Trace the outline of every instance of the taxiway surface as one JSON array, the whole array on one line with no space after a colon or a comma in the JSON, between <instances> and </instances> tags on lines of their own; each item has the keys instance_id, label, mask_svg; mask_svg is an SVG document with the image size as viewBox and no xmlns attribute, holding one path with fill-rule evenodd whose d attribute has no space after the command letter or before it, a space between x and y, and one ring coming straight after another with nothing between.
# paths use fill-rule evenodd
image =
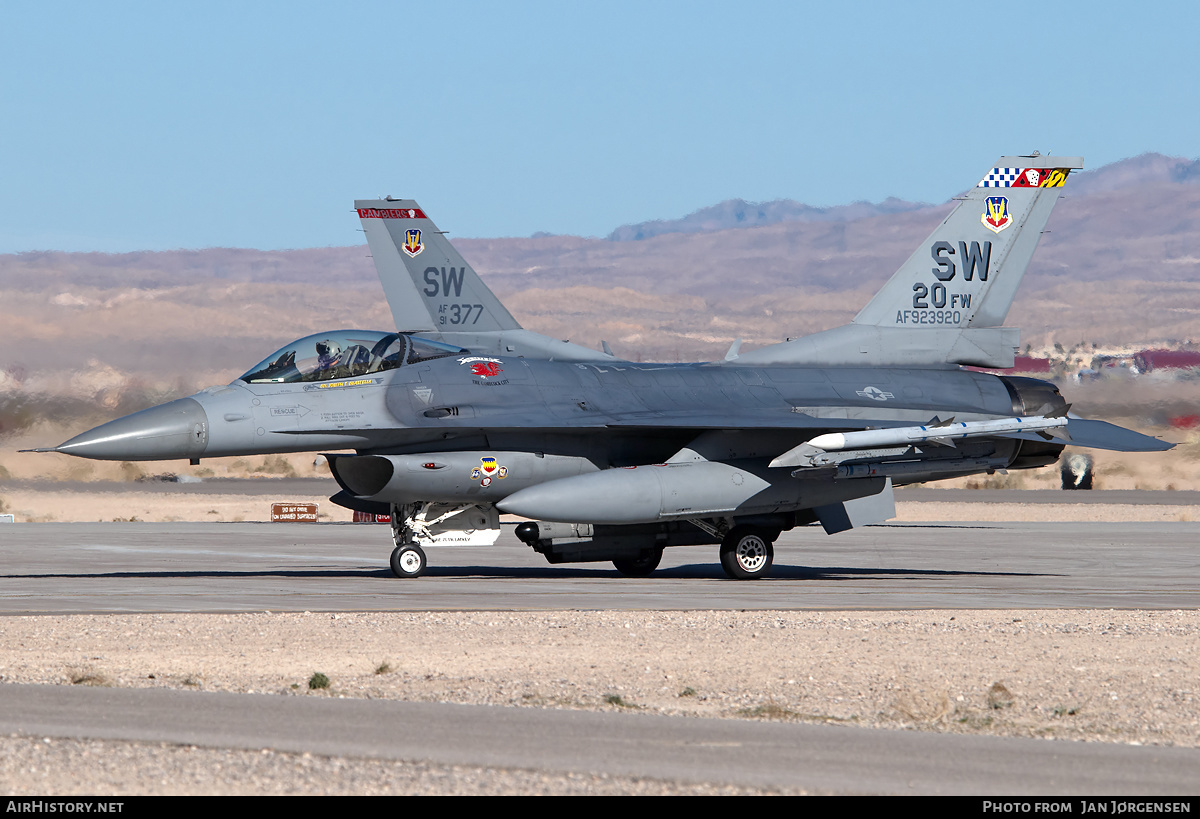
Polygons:
<instances>
[{"instance_id":1,"label":"taxiway surface","mask_svg":"<svg viewBox=\"0 0 1200 819\"><path fill-rule=\"evenodd\" d=\"M0 532L0 613L474 610L614 609L782 609L1093 608L1160 609L1195 608L1200 602L1200 522L1154 523L903 523L868 527L831 537L811 527L784 534L777 543L771 578L751 583L726 580L718 563L715 545L666 549L662 567L649 578L624 578L609 563L549 565L507 529L494 546L430 548L428 575L413 582L396 579L388 567L390 528L371 524L7 523Z\"/></svg>"}]
</instances>

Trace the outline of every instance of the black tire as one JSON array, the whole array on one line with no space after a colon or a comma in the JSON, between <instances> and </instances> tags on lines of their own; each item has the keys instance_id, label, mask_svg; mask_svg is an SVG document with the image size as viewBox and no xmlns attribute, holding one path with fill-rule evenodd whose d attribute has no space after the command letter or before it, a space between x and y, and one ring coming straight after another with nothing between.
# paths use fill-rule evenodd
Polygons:
<instances>
[{"instance_id":1,"label":"black tire","mask_svg":"<svg viewBox=\"0 0 1200 819\"><path fill-rule=\"evenodd\" d=\"M426 556L422 549L416 544L404 544L396 548L392 553L390 563L393 573L400 578L417 578L424 574L427 568L427 561Z\"/></svg>"},{"instance_id":2,"label":"black tire","mask_svg":"<svg viewBox=\"0 0 1200 819\"><path fill-rule=\"evenodd\" d=\"M757 528L746 526L739 526L732 529L722 542L720 552L721 565L730 578L741 580L750 580L763 578L769 574L773 561L773 544L769 537L769 533Z\"/></svg>"},{"instance_id":3,"label":"black tire","mask_svg":"<svg viewBox=\"0 0 1200 819\"><path fill-rule=\"evenodd\" d=\"M660 564L663 552L662 548L655 548L644 552L640 557L633 559L621 559L613 561L614 567L623 575L630 577L645 577L651 574Z\"/></svg>"}]
</instances>

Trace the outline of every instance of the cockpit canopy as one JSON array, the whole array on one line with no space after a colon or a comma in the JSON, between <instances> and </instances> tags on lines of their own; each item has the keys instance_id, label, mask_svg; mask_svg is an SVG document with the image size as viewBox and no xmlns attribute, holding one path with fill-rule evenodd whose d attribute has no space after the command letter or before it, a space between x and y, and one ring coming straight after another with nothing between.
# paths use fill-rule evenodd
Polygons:
<instances>
[{"instance_id":1,"label":"cockpit canopy","mask_svg":"<svg viewBox=\"0 0 1200 819\"><path fill-rule=\"evenodd\" d=\"M238 379L248 383L286 383L331 380L380 372L420 361L466 353L464 349L432 340L404 334L356 330L340 330L311 335L293 342L278 350Z\"/></svg>"}]
</instances>

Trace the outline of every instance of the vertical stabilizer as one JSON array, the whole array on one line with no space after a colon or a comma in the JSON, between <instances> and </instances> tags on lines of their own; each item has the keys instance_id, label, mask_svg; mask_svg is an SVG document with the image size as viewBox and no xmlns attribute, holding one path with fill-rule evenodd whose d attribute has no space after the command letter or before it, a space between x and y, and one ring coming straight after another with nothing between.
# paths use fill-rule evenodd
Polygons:
<instances>
[{"instance_id":1,"label":"vertical stabilizer","mask_svg":"<svg viewBox=\"0 0 1200 819\"><path fill-rule=\"evenodd\" d=\"M930 327L985 328L1001 326L1056 201L1071 170L1082 168L1082 158L1032 156L1028 157L1002 157L983 179L962 197L956 207L853 320L853 324L917 329Z\"/></svg>"},{"instance_id":2,"label":"vertical stabilizer","mask_svg":"<svg viewBox=\"0 0 1200 819\"><path fill-rule=\"evenodd\" d=\"M959 198L958 204L849 324L741 354L732 364L788 364L893 366L947 366L968 365L1003 368L1012 367L1020 331L1002 325L1056 201L1070 172L1083 167L1083 158L1036 156L1002 157L975 187Z\"/></svg>"},{"instance_id":3,"label":"vertical stabilizer","mask_svg":"<svg viewBox=\"0 0 1200 819\"><path fill-rule=\"evenodd\" d=\"M443 333L483 333L521 329L519 324L423 211L414 200L390 200L356 200L355 205L398 330Z\"/></svg>"}]
</instances>

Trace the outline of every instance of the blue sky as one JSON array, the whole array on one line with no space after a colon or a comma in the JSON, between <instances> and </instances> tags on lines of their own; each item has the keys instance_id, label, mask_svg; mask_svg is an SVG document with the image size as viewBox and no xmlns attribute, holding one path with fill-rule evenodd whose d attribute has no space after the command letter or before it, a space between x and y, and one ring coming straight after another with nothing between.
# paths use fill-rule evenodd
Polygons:
<instances>
[{"instance_id":1,"label":"blue sky","mask_svg":"<svg viewBox=\"0 0 1200 819\"><path fill-rule=\"evenodd\" d=\"M999 154L1033 151L1086 156L1088 168L1151 150L1194 158L1200 155L1200 87L1195 39L1200 27L1200 4L1044 3L675 3L635 3L218 3L99 3L5 2L0 20L0 253L42 249L119 251L220 246L282 248L358 244L352 200L387 195L415 197L451 236L523 236L539 231L603 236L622 223L679 216L728 198L792 198L817 206L888 197L941 202L975 182Z\"/></svg>"}]
</instances>

